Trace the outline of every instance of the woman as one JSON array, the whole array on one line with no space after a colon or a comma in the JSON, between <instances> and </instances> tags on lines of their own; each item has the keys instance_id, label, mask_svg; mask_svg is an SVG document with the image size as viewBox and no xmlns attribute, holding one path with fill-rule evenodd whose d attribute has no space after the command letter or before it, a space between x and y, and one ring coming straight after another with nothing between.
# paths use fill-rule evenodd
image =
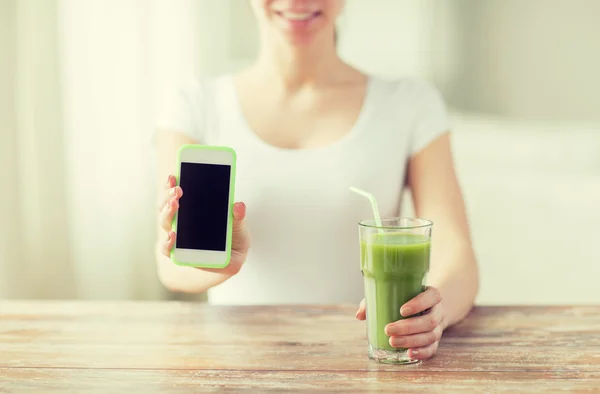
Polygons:
<instances>
[{"instance_id":1,"label":"woman","mask_svg":"<svg viewBox=\"0 0 600 394\"><path fill-rule=\"evenodd\" d=\"M462 198L453 168L445 107L438 93L426 84L413 80L386 81L365 75L342 61L336 53L335 22L344 4L344 0L250 0L260 26L261 51L255 63L243 72L202 81L183 90L162 122L158 140L161 192L159 241L157 247L159 277L166 287L178 292L209 292L209 302L225 304L319 303L358 302L363 291L358 259L357 221L371 216L367 202L347 191L352 184L376 194L382 216L398 216L402 187L410 186L417 215L435 222L433 252L427 290L403 306L402 312L406 317L427 310L422 316L395 322L386 327L392 346L410 348L412 358L425 359L435 354L443 329L461 320L471 308L478 289L478 275ZM173 163L178 146L188 143L232 146L238 153L236 197L246 202L234 204L233 255L229 266L224 270L198 269L176 266L168 256L177 235L169 230L183 190L175 186ZM362 301L355 317L365 320L365 307Z\"/></svg>"}]
</instances>

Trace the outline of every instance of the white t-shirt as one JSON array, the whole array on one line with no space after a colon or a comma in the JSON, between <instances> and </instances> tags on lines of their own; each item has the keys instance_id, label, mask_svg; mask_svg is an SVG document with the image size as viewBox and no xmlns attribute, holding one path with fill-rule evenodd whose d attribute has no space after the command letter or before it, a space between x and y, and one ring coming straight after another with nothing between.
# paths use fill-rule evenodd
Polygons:
<instances>
[{"instance_id":1,"label":"white t-shirt","mask_svg":"<svg viewBox=\"0 0 600 394\"><path fill-rule=\"evenodd\" d=\"M237 153L236 201L244 201L247 205L247 224L252 244L246 263L237 275L209 291L209 302L216 304L277 304L294 303L317 304L358 303L364 295L359 261L358 221L372 218L370 206L364 198L349 191L349 186L355 186L373 193L377 199L381 215L387 217L398 216L407 162L410 157L449 129L446 108L438 92L425 83L412 79L391 81L370 77L365 101L355 125L343 138L327 146L300 150L281 149L267 144L249 127L241 110L232 77L228 75L196 82L179 91L159 121L159 128L184 132L203 144L231 146Z\"/></svg>"}]
</instances>

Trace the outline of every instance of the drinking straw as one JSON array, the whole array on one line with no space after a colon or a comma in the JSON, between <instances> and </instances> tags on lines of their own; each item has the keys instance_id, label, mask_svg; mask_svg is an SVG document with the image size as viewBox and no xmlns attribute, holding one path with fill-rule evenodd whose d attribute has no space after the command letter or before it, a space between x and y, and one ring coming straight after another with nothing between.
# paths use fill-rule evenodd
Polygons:
<instances>
[{"instance_id":1,"label":"drinking straw","mask_svg":"<svg viewBox=\"0 0 600 394\"><path fill-rule=\"evenodd\" d=\"M375 222L377 227L381 228L382 224L381 219L378 208L376 199L375 198L371 193L367 192L356 187L351 186L350 189L351 191L356 193L365 197L370 201L373 212ZM381 233L381 229L379 230Z\"/></svg>"}]
</instances>

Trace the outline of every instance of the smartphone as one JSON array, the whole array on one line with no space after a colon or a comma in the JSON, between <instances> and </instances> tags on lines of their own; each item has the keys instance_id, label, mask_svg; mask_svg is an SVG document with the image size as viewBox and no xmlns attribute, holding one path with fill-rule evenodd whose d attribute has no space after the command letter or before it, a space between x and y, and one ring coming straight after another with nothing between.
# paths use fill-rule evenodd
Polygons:
<instances>
[{"instance_id":1,"label":"smartphone","mask_svg":"<svg viewBox=\"0 0 600 394\"><path fill-rule=\"evenodd\" d=\"M225 268L229 263L231 255L236 155L234 150L228 147L223 147L200 145L182 145L178 151L177 158L177 184L183 189L183 194L179 201L179 208L173 219L172 228L177 234L175 244L171 252L171 260L179 265L208 268Z\"/></svg>"}]
</instances>

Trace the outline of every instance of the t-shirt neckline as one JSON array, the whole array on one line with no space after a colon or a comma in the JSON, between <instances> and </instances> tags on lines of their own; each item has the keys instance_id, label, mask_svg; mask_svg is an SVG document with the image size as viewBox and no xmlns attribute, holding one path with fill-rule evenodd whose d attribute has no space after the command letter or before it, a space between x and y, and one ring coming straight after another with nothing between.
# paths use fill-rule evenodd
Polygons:
<instances>
[{"instance_id":1,"label":"t-shirt neckline","mask_svg":"<svg viewBox=\"0 0 600 394\"><path fill-rule=\"evenodd\" d=\"M375 78L371 76L367 76L365 95L358 115L351 128L340 138L328 144L318 147L294 149L290 148L282 148L271 144L263 140L252 128L248 122L243 110L237 90L234 81L234 75L230 74L225 77L225 82L232 100L235 117L238 119L244 134L256 145L264 150L279 153L296 154L326 152L336 149L348 144L358 136L364 129L373 105L375 93L375 86L376 82Z\"/></svg>"}]
</instances>

